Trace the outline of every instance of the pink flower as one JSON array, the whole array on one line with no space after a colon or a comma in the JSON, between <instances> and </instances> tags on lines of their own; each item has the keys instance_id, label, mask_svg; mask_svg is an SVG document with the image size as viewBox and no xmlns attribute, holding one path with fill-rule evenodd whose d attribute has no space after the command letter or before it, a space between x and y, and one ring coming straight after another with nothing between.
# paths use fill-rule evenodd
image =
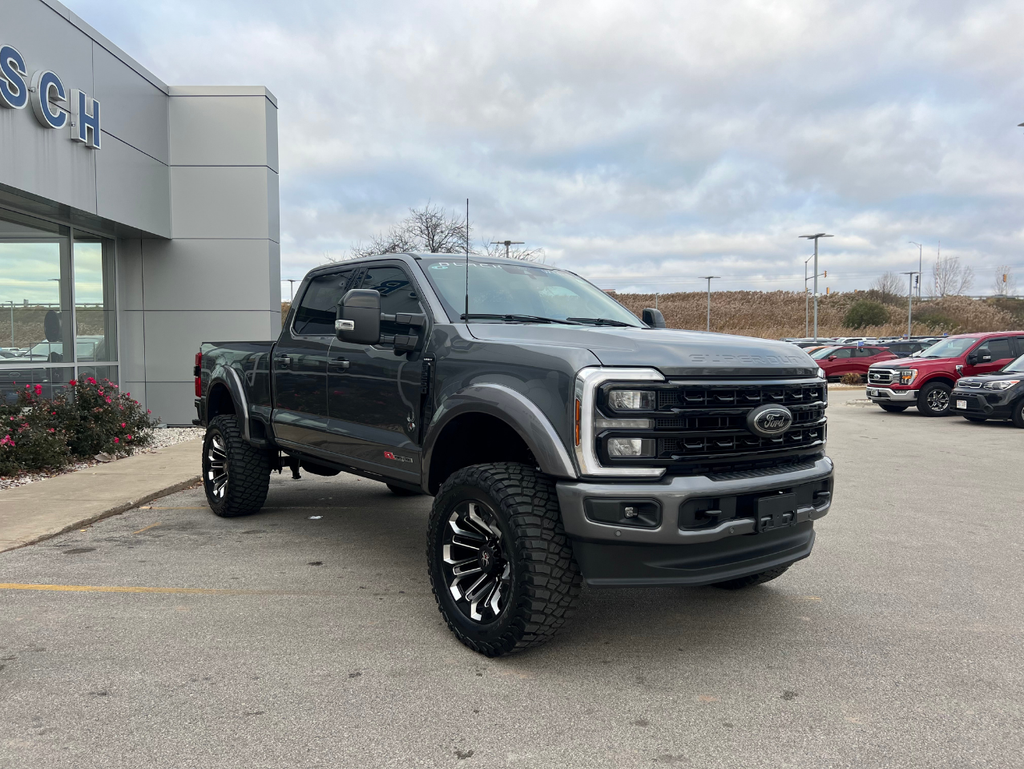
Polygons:
<instances>
[{"instance_id":1,"label":"pink flower","mask_svg":"<svg viewBox=\"0 0 1024 769\"><path fill-rule=\"evenodd\" d=\"M88 377L86 380L87 384L93 385L97 384L96 380L92 377Z\"/></svg>"},{"instance_id":2,"label":"pink flower","mask_svg":"<svg viewBox=\"0 0 1024 769\"><path fill-rule=\"evenodd\" d=\"M130 434L129 433L126 437L126 440L130 440L129 441L133 439L133 436Z\"/></svg>"},{"instance_id":3,"label":"pink flower","mask_svg":"<svg viewBox=\"0 0 1024 769\"><path fill-rule=\"evenodd\" d=\"M106 403L111 403L112 401L110 397L108 397L104 400L106 400Z\"/></svg>"},{"instance_id":4,"label":"pink flower","mask_svg":"<svg viewBox=\"0 0 1024 769\"><path fill-rule=\"evenodd\" d=\"M73 387L76 386L77 386L78 383L76 379L72 379L71 381L70 379L69 385Z\"/></svg>"},{"instance_id":5,"label":"pink flower","mask_svg":"<svg viewBox=\"0 0 1024 769\"><path fill-rule=\"evenodd\" d=\"M51 433L55 433L55 428L49 428L49 432Z\"/></svg>"},{"instance_id":6,"label":"pink flower","mask_svg":"<svg viewBox=\"0 0 1024 769\"><path fill-rule=\"evenodd\" d=\"M41 384L36 384L34 389L37 396L41 396L43 391L43 388Z\"/></svg>"},{"instance_id":7,"label":"pink flower","mask_svg":"<svg viewBox=\"0 0 1024 769\"><path fill-rule=\"evenodd\" d=\"M114 437L114 443L116 444L120 442L118 437Z\"/></svg>"},{"instance_id":8,"label":"pink flower","mask_svg":"<svg viewBox=\"0 0 1024 769\"><path fill-rule=\"evenodd\" d=\"M126 427L126 423L122 422L121 424L121 428L125 428Z\"/></svg>"},{"instance_id":9,"label":"pink flower","mask_svg":"<svg viewBox=\"0 0 1024 769\"><path fill-rule=\"evenodd\" d=\"M11 438L9 434L3 437L0 441L0 446L8 446L14 447L15 445L14 441Z\"/></svg>"}]
</instances>

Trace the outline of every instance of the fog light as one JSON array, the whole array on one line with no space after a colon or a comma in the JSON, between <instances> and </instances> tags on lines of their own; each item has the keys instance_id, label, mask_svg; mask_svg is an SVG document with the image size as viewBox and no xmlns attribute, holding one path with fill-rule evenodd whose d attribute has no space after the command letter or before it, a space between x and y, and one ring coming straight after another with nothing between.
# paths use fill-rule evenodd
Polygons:
<instances>
[{"instance_id":1,"label":"fog light","mask_svg":"<svg viewBox=\"0 0 1024 769\"><path fill-rule=\"evenodd\" d=\"M615 410L651 410L655 409L655 393L652 391L634 390L613 390L608 393L608 405Z\"/></svg>"},{"instance_id":2,"label":"fog light","mask_svg":"<svg viewBox=\"0 0 1024 769\"><path fill-rule=\"evenodd\" d=\"M610 438L607 442L607 449L610 457L624 458L629 457L653 457L655 453L655 441L651 439L629 438Z\"/></svg>"}]
</instances>

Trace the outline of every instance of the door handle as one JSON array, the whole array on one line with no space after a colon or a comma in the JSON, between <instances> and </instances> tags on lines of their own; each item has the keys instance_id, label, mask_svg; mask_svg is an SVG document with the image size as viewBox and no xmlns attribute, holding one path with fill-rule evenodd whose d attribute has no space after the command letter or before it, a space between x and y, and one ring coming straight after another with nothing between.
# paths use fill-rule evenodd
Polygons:
<instances>
[{"instance_id":1,"label":"door handle","mask_svg":"<svg viewBox=\"0 0 1024 769\"><path fill-rule=\"evenodd\" d=\"M349 369L350 363L346 358L340 357L329 361L329 368L336 370L340 370L345 371Z\"/></svg>"},{"instance_id":2,"label":"door handle","mask_svg":"<svg viewBox=\"0 0 1024 769\"><path fill-rule=\"evenodd\" d=\"M291 359L288 355L282 355L277 358L276 362L279 368L284 369L290 369Z\"/></svg>"}]
</instances>

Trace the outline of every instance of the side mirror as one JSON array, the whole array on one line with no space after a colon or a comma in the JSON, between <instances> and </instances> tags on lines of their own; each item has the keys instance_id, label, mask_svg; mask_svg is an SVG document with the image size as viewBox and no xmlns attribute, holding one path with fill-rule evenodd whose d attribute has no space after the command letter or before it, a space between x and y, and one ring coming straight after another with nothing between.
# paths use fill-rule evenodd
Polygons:
<instances>
[{"instance_id":1,"label":"side mirror","mask_svg":"<svg viewBox=\"0 0 1024 769\"><path fill-rule=\"evenodd\" d=\"M379 344L381 336L380 327L381 320L380 316L381 299L379 291L368 289L351 289L345 293L338 305L335 324L336 336L341 341L355 344L370 345Z\"/></svg>"},{"instance_id":2,"label":"side mirror","mask_svg":"<svg viewBox=\"0 0 1024 769\"><path fill-rule=\"evenodd\" d=\"M658 309L652 308L645 308L642 312L642 319L644 323L653 328L666 328L666 325L663 314Z\"/></svg>"},{"instance_id":3,"label":"side mirror","mask_svg":"<svg viewBox=\"0 0 1024 769\"><path fill-rule=\"evenodd\" d=\"M836 356L834 355L829 355L827 358L828 361L834 361L836 358Z\"/></svg>"},{"instance_id":4,"label":"side mirror","mask_svg":"<svg viewBox=\"0 0 1024 769\"><path fill-rule=\"evenodd\" d=\"M966 358L966 363L969 365L976 365L978 361L978 357L976 353L969 353Z\"/></svg>"}]
</instances>

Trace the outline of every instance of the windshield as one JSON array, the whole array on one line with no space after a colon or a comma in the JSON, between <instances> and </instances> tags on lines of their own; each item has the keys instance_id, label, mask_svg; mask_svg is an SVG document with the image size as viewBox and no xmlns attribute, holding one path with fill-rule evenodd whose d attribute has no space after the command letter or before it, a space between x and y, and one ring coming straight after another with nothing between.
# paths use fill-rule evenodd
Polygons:
<instances>
[{"instance_id":1,"label":"windshield","mask_svg":"<svg viewBox=\"0 0 1024 769\"><path fill-rule=\"evenodd\" d=\"M469 277L469 315L479 322L564 322L597 324L602 320L614 325L643 326L636 317L598 288L572 273L533 265L513 260L505 262L471 261ZM455 257L425 259L421 261L430 282L440 297L450 320L460 319L465 313L466 281L466 262Z\"/></svg>"},{"instance_id":2,"label":"windshield","mask_svg":"<svg viewBox=\"0 0 1024 769\"><path fill-rule=\"evenodd\" d=\"M973 338L950 338L934 344L921 352L917 357L926 358L951 358L958 357L968 350L977 340Z\"/></svg>"},{"instance_id":3,"label":"windshield","mask_svg":"<svg viewBox=\"0 0 1024 769\"><path fill-rule=\"evenodd\" d=\"M811 354L812 359L816 360L820 360L825 358L829 356L834 351L840 348L837 347L827 347L816 351Z\"/></svg>"},{"instance_id":4,"label":"windshield","mask_svg":"<svg viewBox=\"0 0 1024 769\"><path fill-rule=\"evenodd\" d=\"M1024 355L1022 355L1005 366L1002 370L1003 373L1024 373Z\"/></svg>"}]
</instances>

